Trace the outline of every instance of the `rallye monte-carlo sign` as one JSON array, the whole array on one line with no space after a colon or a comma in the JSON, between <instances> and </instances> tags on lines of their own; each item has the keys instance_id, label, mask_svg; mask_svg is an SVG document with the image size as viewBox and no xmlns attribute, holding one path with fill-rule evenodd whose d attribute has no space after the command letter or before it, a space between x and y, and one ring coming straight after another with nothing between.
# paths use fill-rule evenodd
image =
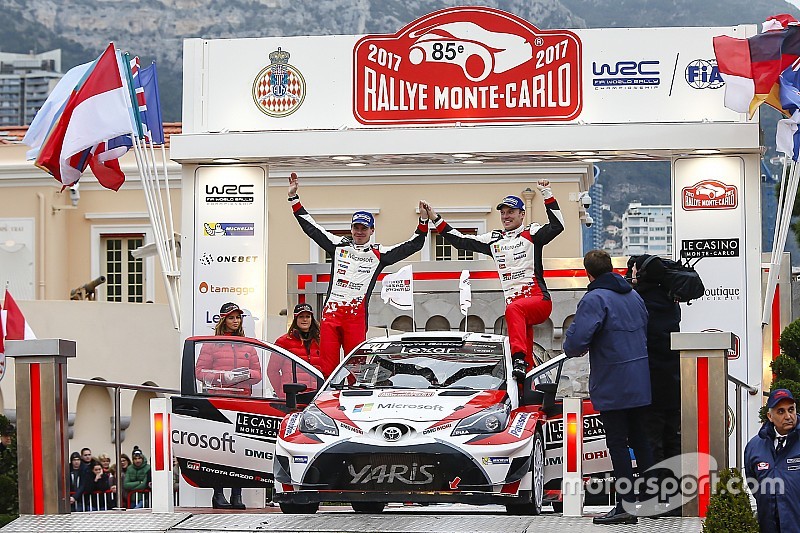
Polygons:
<instances>
[{"instance_id":1,"label":"rallye monte-carlo sign","mask_svg":"<svg viewBox=\"0 0 800 533\"><path fill-rule=\"evenodd\" d=\"M509 13L485 7L456 7L435 12L413 22L394 35L368 35L359 40L354 49L354 116L361 124L392 124L558 120L572 120L581 111L581 42L574 33L564 30L540 30L528 22Z\"/></svg>"}]
</instances>

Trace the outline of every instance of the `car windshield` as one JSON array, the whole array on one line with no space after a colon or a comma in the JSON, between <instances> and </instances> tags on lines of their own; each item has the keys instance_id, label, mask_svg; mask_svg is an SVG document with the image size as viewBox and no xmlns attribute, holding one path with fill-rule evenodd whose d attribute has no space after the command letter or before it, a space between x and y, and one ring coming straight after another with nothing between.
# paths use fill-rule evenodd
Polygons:
<instances>
[{"instance_id":1,"label":"car windshield","mask_svg":"<svg viewBox=\"0 0 800 533\"><path fill-rule=\"evenodd\" d=\"M328 388L335 390L353 388L391 388L412 389L427 388L488 390L502 388L506 378L506 366L502 343L420 341L416 342L385 342L367 343L351 354L329 382Z\"/></svg>"}]
</instances>

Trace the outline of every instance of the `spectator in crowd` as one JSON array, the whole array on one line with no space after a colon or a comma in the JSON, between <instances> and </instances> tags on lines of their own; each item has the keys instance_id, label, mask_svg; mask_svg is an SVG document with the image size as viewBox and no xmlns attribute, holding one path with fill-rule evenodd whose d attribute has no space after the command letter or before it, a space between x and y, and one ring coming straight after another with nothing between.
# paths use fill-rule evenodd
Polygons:
<instances>
[{"instance_id":1,"label":"spectator in crowd","mask_svg":"<svg viewBox=\"0 0 800 533\"><path fill-rule=\"evenodd\" d=\"M91 450L88 448L82 448L80 453L82 462L81 464L81 468L86 471L91 471L91 466L94 459Z\"/></svg>"},{"instance_id":2,"label":"spectator in crowd","mask_svg":"<svg viewBox=\"0 0 800 533\"><path fill-rule=\"evenodd\" d=\"M83 467L83 463L81 453L73 452L70 457L70 503L74 511L79 512L84 510L84 495L87 491L90 480L88 470Z\"/></svg>"},{"instance_id":3,"label":"spectator in crowd","mask_svg":"<svg viewBox=\"0 0 800 533\"><path fill-rule=\"evenodd\" d=\"M797 470L800 453L800 444L797 426L796 401L791 391L787 389L776 389L770 393L767 402L767 420L756 435L746 445L744 456L745 473L757 504L757 516L761 533L774 533L798 531L800 522L800 475Z\"/></svg>"},{"instance_id":4,"label":"spectator in crowd","mask_svg":"<svg viewBox=\"0 0 800 533\"><path fill-rule=\"evenodd\" d=\"M131 493L133 491L149 491L150 487L149 482L150 466L147 462L146 458L138 446L135 446L131 455L132 459L132 463L127 469L125 473L125 480L123 486L131 497L136 501L131 503L130 507L133 508L147 506L143 503L148 500L141 493L134 497Z\"/></svg>"},{"instance_id":5,"label":"spectator in crowd","mask_svg":"<svg viewBox=\"0 0 800 533\"><path fill-rule=\"evenodd\" d=\"M12 440L15 435L15 428L11 423L6 426L0 432L0 455L4 452L11 446Z\"/></svg>"},{"instance_id":6,"label":"spectator in crowd","mask_svg":"<svg viewBox=\"0 0 800 533\"><path fill-rule=\"evenodd\" d=\"M120 487L120 496L121 500L119 503L119 507L125 507L127 504L127 491L124 484L126 472L132 462L127 454L121 453L119 463L119 468L115 470L114 474L116 478L116 483L118 483Z\"/></svg>"},{"instance_id":7,"label":"spectator in crowd","mask_svg":"<svg viewBox=\"0 0 800 533\"><path fill-rule=\"evenodd\" d=\"M322 361L320 355L320 327L313 315L313 310L311 305L307 303L300 303L294 307L294 317L287 333L275 340L275 344L308 362L322 372ZM316 390L317 384L312 375L300 371L294 376L291 360L283 357L276 356L270 358L267 368L267 374L278 398L284 398L283 384L296 382L307 385L308 390Z\"/></svg>"},{"instance_id":8,"label":"spectator in crowd","mask_svg":"<svg viewBox=\"0 0 800 533\"><path fill-rule=\"evenodd\" d=\"M113 495L109 491L113 490L111 480L108 472L104 472L102 465L96 461L91 464L91 474L86 492L87 505L85 505L90 511L103 510L108 510L114 507Z\"/></svg>"},{"instance_id":9,"label":"spectator in crowd","mask_svg":"<svg viewBox=\"0 0 800 533\"><path fill-rule=\"evenodd\" d=\"M633 487L633 469L629 446L633 449L639 471L644 473L653 465L649 442L646 434L642 431L651 399L647 346L647 311L643 300L623 277L613 271L611 259L607 252L593 249L584 256L584 264L589 282L586 293L579 302L575 316L565 335L563 349L568 357L578 357L589 353L590 369L589 388L590 398L603 423L617 489L617 505L605 516L593 518L594 524L635 524L638 520L635 514L636 497L633 490L619 490Z\"/></svg>"},{"instance_id":10,"label":"spectator in crowd","mask_svg":"<svg viewBox=\"0 0 800 533\"><path fill-rule=\"evenodd\" d=\"M196 363L195 376L205 387L205 392L246 396L251 396L252 386L260 383L262 379L261 367L258 355L253 347L235 342L204 342ZM229 302L222 305L219 319L215 328L215 336L245 336L242 324L243 313L237 304Z\"/></svg>"}]
</instances>

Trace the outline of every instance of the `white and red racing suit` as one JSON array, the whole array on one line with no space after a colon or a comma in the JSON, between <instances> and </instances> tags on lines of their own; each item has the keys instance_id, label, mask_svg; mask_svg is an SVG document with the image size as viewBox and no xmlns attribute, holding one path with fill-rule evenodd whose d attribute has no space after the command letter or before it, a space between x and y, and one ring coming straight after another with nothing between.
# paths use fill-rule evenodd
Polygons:
<instances>
[{"instance_id":1,"label":"white and red racing suit","mask_svg":"<svg viewBox=\"0 0 800 533\"><path fill-rule=\"evenodd\" d=\"M423 248L428 231L428 222L421 220L411 239L392 246L368 243L364 245L356 245L350 237L337 236L327 231L316 222L301 204L298 197L291 200L294 214L302 230L323 249L332 256L331 279L322 313L320 324L320 352L324 374L327 378L340 361L340 348L347 354L366 338L368 319L368 307L369 297L380 273L385 267L406 259Z\"/></svg>"},{"instance_id":2,"label":"white and red racing suit","mask_svg":"<svg viewBox=\"0 0 800 533\"><path fill-rule=\"evenodd\" d=\"M529 370L533 365L533 326L545 322L552 310L551 298L546 286L543 271L542 248L564 230L564 220L558 205L549 188L543 188L542 193L549 222L543 225L535 223L508 231L497 230L479 235L466 235L453 228L441 218L434 221L436 230L450 244L459 249L474 251L492 256L495 261L507 305L505 315L512 354L524 353Z\"/></svg>"}]
</instances>

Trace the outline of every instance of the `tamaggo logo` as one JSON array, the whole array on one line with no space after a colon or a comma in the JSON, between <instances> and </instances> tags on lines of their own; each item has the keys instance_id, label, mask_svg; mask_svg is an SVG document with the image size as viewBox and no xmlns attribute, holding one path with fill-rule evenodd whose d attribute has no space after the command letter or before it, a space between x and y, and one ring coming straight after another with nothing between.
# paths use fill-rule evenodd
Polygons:
<instances>
[{"instance_id":1,"label":"tamaggo logo","mask_svg":"<svg viewBox=\"0 0 800 533\"><path fill-rule=\"evenodd\" d=\"M719 72L716 59L705 60L703 59L695 59L688 64L685 70L685 79L688 85L695 89L717 89L724 86L724 81Z\"/></svg>"},{"instance_id":2,"label":"tamaggo logo","mask_svg":"<svg viewBox=\"0 0 800 533\"><path fill-rule=\"evenodd\" d=\"M706 179L698 182L691 186L682 188L682 206L684 210L688 210L735 209L738 205L738 190L736 186L726 184L721 181L713 179Z\"/></svg>"},{"instance_id":3,"label":"tamaggo logo","mask_svg":"<svg viewBox=\"0 0 800 533\"><path fill-rule=\"evenodd\" d=\"M205 222L203 225L204 236L254 236L254 224L246 222L241 223L227 222Z\"/></svg>"},{"instance_id":4,"label":"tamaggo logo","mask_svg":"<svg viewBox=\"0 0 800 533\"><path fill-rule=\"evenodd\" d=\"M659 65L659 60L621 60L613 63L592 62L592 71L594 75L592 82L595 89L622 88L656 88L661 84Z\"/></svg>"},{"instance_id":5,"label":"tamaggo logo","mask_svg":"<svg viewBox=\"0 0 800 533\"><path fill-rule=\"evenodd\" d=\"M200 294L213 293L225 293L234 294L238 296L246 296L255 292L255 287L227 286L221 286L208 283L204 281L198 285L198 291Z\"/></svg>"},{"instance_id":6,"label":"tamaggo logo","mask_svg":"<svg viewBox=\"0 0 800 533\"><path fill-rule=\"evenodd\" d=\"M233 184L211 185L206 184L205 189L206 196L205 199L206 203L213 204L252 204L254 200L253 184Z\"/></svg>"}]
</instances>

